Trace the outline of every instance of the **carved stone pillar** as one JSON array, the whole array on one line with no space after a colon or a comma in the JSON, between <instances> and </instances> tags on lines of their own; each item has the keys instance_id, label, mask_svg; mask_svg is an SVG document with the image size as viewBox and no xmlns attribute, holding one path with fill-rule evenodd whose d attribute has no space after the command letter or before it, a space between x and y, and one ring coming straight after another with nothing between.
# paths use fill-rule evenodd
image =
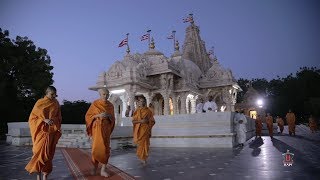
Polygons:
<instances>
[{"instance_id":1,"label":"carved stone pillar","mask_svg":"<svg viewBox=\"0 0 320 180\"><path fill-rule=\"evenodd\" d=\"M129 105L131 109L132 109L136 108L134 106L134 99L135 97L134 93L129 92L128 95L129 101Z\"/></svg>"},{"instance_id":2,"label":"carved stone pillar","mask_svg":"<svg viewBox=\"0 0 320 180\"><path fill-rule=\"evenodd\" d=\"M230 107L230 111L233 112L235 111L235 105L231 104Z\"/></svg>"},{"instance_id":3,"label":"carved stone pillar","mask_svg":"<svg viewBox=\"0 0 320 180\"><path fill-rule=\"evenodd\" d=\"M191 103L191 114L197 113L196 112L196 100L197 99L194 98L190 99Z\"/></svg>"},{"instance_id":4,"label":"carved stone pillar","mask_svg":"<svg viewBox=\"0 0 320 180\"><path fill-rule=\"evenodd\" d=\"M172 96L171 99L172 99L173 109L173 115L178 114L177 112L178 112L177 108L178 109L177 103L177 99L176 96Z\"/></svg>"},{"instance_id":5,"label":"carved stone pillar","mask_svg":"<svg viewBox=\"0 0 320 180\"><path fill-rule=\"evenodd\" d=\"M151 95L147 94L145 94L146 102L147 107L149 107L150 102L151 103L152 100L151 97L152 99Z\"/></svg>"},{"instance_id":6,"label":"carved stone pillar","mask_svg":"<svg viewBox=\"0 0 320 180\"><path fill-rule=\"evenodd\" d=\"M169 96L167 94L163 94L164 102L164 115L169 115Z\"/></svg>"},{"instance_id":7,"label":"carved stone pillar","mask_svg":"<svg viewBox=\"0 0 320 180\"><path fill-rule=\"evenodd\" d=\"M180 96L181 100L181 114L186 114L186 97L187 99L186 95L183 94Z\"/></svg>"},{"instance_id":8,"label":"carved stone pillar","mask_svg":"<svg viewBox=\"0 0 320 180\"><path fill-rule=\"evenodd\" d=\"M121 95L120 98L122 102L122 108L123 106L122 110L121 115L123 117L125 117L125 113L127 109L127 106L128 98L127 98L123 95Z\"/></svg>"}]
</instances>

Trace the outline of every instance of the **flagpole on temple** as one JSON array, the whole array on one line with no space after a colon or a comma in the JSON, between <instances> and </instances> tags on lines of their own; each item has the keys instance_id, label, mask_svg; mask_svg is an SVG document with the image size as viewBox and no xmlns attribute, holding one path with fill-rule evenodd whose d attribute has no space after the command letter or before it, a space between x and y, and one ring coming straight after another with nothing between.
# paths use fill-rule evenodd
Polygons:
<instances>
[{"instance_id":1,"label":"flagpole on temple","mask_svg":"<svg viewBox=\"0 0 320 180\"><path fill-rule=\"evenodd\" d=\"M174 30L172 31L173 39L173 47L174 49L173 50L175 51L175 35L176 31Z\"/></svg>"},{"instance_id":2,"label":"flagpole on temple","mask_svg":"<svg viewBox=\"0 0 320 180\"><path fill-rule=\"evenodd\" d=\"M129 38L128 40L129 33L126 34L127 38L126 36L127 40L127 50L126 51L128 55L130 53L129 42Z\"/></svg>"},{"instance_id":3,"label":"flagpole on temple","mask_svg":"<svg viewBox=\"0 0 320 180\"><path fill-rule=\"evenodd\" d=\"M189 15L191 19L190 23L193 24L194 24L193 15L191 12Z\"/></svg>"},{"instance_id":4,"label":"flagpole on temple","mask_svg":"<svg viewBox=\"0 0 320 180\"><path fill-rule=\"evenodd\" d=\"M151 41L150 43L151 37L150 32L152 31L150 30L147 31L148 35L148 47L150 51L150 45Z\"/></svg>"}]
</instances>

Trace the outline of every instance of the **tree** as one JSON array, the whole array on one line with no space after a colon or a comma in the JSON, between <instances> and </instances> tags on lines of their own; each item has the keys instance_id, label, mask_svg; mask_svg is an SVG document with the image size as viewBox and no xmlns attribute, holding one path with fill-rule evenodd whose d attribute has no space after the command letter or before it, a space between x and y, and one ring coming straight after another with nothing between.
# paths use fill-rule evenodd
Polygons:
<instances>
[{"instance_id":1,"label":"tree","mask_svg":"<svg viewBox=\"0 0 320 180\"><path fill-rule=\"evenodd\" d=\"M47 53L47 50L42 48L37 48L33 42L26 37L17 36L15 40L11 40L9 37L9 31L0 29L0 98L2 102L0 104L0 112L4 121L0 121L3 123L15 121L26 121L33 106L36 100L43 96L45 88L53 83L53 73L51 72L54 67L50 65L51 61L50 57Z\"/></svg>"},{"instance_id":2,"label":"tree","mask_svg":"<svg viewBox=\"0 0 320 180\"><path fill-rule=\"evenodd\" d=\"M247 92L250 81L246 79L240 78L237 82L240 87L242 90L242 91L237 94L237 103L239 103L243 101L244 100L243 98L245 93Z\"/></svg>"},{"instance_id":3,"label":"tree","mask_svg":"<svg viewBox=\"0 0 320 180\"><path fill-rule=\"evenodd\" d=\"M63 120L63 124L84 124L85 122L85 115L90 106L90 103L87 102L82 100L76 101L72 101L74 102L64 100L62 105L61 108Z\"/></svg>"},{"instance_id":4,"label":"tree","mask_svg":"<svg viewBox=\"0 0 320 180\"><path fill-rule=\"evenodd\" d=\"M243 98L243 94L245 94L247 90L247 83L251 82L252 87L258 91L268 101L268 105L267 110L269 112L274 116L278 115L284 117L288 110L288 109L292 109L296 114L300 122L307 121L307 116L311 114L317 117L320 117L320 93L317 92L320 88L320 70L314 67L308 68L303 66L295 75L291 74L284 78L280 78L279 76L275 79L268 81L265 79L252 79L251 81L244 79L239 79L238 82L239 86L244 90L240 94L240 96L237 100L237 102L242 102Z\"/></svg>"}]
</instances>

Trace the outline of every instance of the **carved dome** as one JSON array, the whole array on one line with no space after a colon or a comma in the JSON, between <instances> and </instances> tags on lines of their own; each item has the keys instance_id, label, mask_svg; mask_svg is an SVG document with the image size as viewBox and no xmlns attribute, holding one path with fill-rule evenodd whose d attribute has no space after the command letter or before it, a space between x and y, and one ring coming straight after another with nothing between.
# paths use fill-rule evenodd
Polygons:
<instances>
[{"instance_id":1,"label":"carved dome","mask_svg":"<svg viewBox=\"0 0 320 180\"><path fill-rule=\"evenodd\" d=\"M234 80L234 78L231 71L222 67L217 61L215 61L210 69L207 71L206 76L208 80L211 79L219 79L230 80Z\"/></svg>"},{"instance_id":2,"label":"carved dome","mask_svg":"<svg viewBox=\"0 0 320 180\"><path fill-rule=\"evenodd\" d=\"M131 56L126 56L123 61L120 62L127 70L131 68L135 67L139 64L137 59L141 57L140 56L134 55L135 56L129 55Z\"/></svg>"},{"instance_id":3,"label":"carved dome","mask_svg":"<svg viewBox=\"0 0 320 180\"><path fill-rule=\"evenodd\" d=\"M199 67L193 62L189 60L185 59L181 59L181 65L186 77L190 76L192 74L195 79L198 80L201 75L202 75L202 73Z\"/></svg>"},{"instance_id":4,"label":"carved dome","mask_svg":"<svg viewBox=\"0 0 320 180\"><path fill-rule=\"evenodd\" d=\"M146 55L148 56L149 55L165 55L163 53L155 49L151 49L149 50L143 54Z\"/></svg>"}]
</instances>

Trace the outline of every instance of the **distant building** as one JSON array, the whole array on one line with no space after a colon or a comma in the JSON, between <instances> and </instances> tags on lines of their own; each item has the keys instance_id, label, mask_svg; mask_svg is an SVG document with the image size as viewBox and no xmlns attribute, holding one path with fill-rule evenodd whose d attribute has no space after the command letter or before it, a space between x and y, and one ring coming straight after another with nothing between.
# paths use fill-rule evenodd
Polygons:
<instances>
[{"instance_id":1,"label":"distant building","mask_svg":"<svg viewBox=\"0 0 320 180\"><path fill-rule=\"evenodd\" d=\"M265 102L263 102L262 96L251 86L250 86L247 91L244 95L243 100L241 103L236 103L235 107L235 111L236 110L240 111L242 109L244 110L244 114L254 119L256 119L256 118L258 114L264 117L265 115ZM259 100L261 104L258 103Z\"/></svg>"}]
</instances>

